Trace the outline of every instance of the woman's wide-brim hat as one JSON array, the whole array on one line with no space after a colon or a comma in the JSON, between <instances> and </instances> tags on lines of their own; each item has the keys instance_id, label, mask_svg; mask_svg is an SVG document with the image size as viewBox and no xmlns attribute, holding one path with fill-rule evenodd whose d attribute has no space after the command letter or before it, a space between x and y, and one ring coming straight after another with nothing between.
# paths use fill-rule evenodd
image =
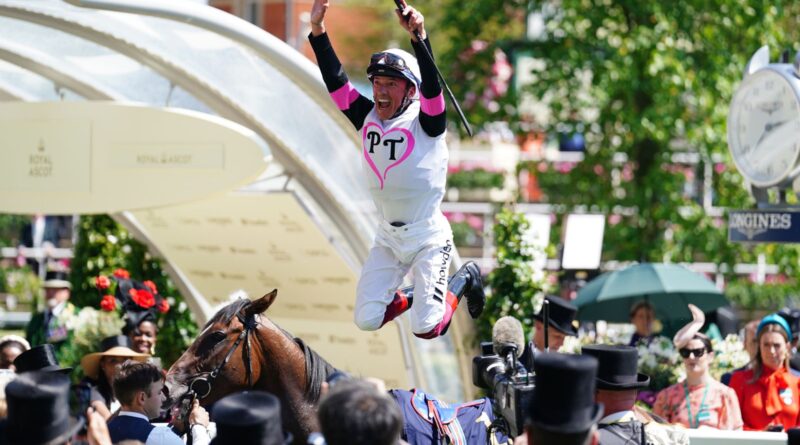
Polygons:
<instances>
[{"instance_id":1,"label":"woman's wide-brim hat","mask_svg":"<svg viewBox=\"0 0 800 445\"><path fill-rule=\"evenodd\" d=\"M100 363L103 357L107 356L120 357L125 357L136 361L145 362L151 355L134 352L130 347L130 342L127 336L111 336L101 342L101 352L98 352L85 355L81 360L81 366L87 376L93 379L99 378Z\"/></svg>"},{"instance_id":2,"label":"woman's wide-brim hat","mask_svg":"<svg viewBox=\"0 0 800 445\"><path fill-rule=\"evenodd\" d=\"M83 420L70 416L69 405L70 379L66 375L46 372L32 372L19 375L14 381L8 384L5 390L8 409L7 421L4 427L4 443L11 445L56 445L67 443L83 424Z\"/></svg>"}]
</instances>

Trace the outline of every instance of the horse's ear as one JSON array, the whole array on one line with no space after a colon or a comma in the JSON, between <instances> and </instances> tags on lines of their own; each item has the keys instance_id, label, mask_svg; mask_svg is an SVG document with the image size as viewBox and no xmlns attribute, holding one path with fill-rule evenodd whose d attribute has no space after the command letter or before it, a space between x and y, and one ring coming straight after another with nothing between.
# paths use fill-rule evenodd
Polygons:
<instances>
[{"instance_id":1,"label":"horse's ear","mask_svg":"<svg viewBox=\"0 0 800 445\"><path fill-rule=\"evenodd\" d=\"M271 305L275 300L277 296L277 289L274 290L260 298L251 302L245 307L245 313L247 316L260 314L266 311Z\"/></svg>"}]
</instances>

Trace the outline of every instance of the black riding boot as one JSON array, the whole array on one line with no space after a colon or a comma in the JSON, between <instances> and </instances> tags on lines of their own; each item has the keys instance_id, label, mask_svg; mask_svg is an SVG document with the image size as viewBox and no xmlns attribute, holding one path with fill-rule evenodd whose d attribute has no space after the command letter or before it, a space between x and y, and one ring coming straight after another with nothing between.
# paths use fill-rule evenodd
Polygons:
<instances>
[{"instance_id":1,"label":"black riding boot","mask_svg":"<svg viewBox=\"0 0 800 445\"><path fill-rule=\"evenodd\" d=\"M452 292L458 299L459 302L464 295L467 299L467 305L470 316L474 319L478 317L482 312L485 304L485 297L480 270L475 262L470 261L464 264L448 281L448 291Z\"/></svg>"}]
</instances>

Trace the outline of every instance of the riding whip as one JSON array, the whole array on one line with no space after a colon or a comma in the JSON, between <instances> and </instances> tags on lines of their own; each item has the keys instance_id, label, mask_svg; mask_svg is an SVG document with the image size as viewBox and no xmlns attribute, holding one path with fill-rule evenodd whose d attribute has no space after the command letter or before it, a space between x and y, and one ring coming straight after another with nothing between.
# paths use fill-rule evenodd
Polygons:
<instances>
[{"instance_id":1,"label":"riding whip","mask_svg":"<svg viewBox=\"0 0 800 445\"><path fill-rule=\"evenodd\" d=\"M542 308L541 312L543 317L544 341L544 351L549 353L549 327L550 323L549 314L549 302L545 299L544 299Z\"/></svg>"},{"instance_id":2,"label":"riding whip","mask_svg":"<svg viewBox=\"0 0 800 445\"><path fill-rule=\"evenodd\" d=\"M439 79L448 95L451 102L457 112L462 123L469 136L472 137L473 133L471 127L466 118L457 100L448 85L438 67L436 64L430 51L423 41L419 32L415 30L414 35L420 43L423 48L425 53L435 70ZM405 0L393 0L401 13L407 5Z\"/></svg>"}]
</instances>

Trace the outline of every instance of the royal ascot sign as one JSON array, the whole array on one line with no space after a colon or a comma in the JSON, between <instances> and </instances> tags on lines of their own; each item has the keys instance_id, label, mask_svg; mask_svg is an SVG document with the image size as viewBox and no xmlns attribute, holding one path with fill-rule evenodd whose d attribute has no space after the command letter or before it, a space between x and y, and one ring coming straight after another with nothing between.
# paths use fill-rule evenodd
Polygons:
<instances>
[{"instance_id":1,"label":"royal ascot sign","mask_svg":"<svg viewBox=\"0 0 800 445\"><path fill-rule=\"evenodd\" d=\"M800 211L773 210L775 211L729 211L729 221L728 240L734 242L767 243L800 243Z\"/></svg>"},{"instance_id":2,"label":"royal ascot sign","mask_svg":"<svg viewBox=\"0 0 800 445\"><path fill-rule=\"evenodd\" d=\"M186 110L154 108L139 105L101 102L63 102L34 103L10 102L0 104L0 213L90 214L149 208L187 202L235 189L251 181L266 169L264 142L249 129L215 116Z\"/></svg>"}]
</instances>

